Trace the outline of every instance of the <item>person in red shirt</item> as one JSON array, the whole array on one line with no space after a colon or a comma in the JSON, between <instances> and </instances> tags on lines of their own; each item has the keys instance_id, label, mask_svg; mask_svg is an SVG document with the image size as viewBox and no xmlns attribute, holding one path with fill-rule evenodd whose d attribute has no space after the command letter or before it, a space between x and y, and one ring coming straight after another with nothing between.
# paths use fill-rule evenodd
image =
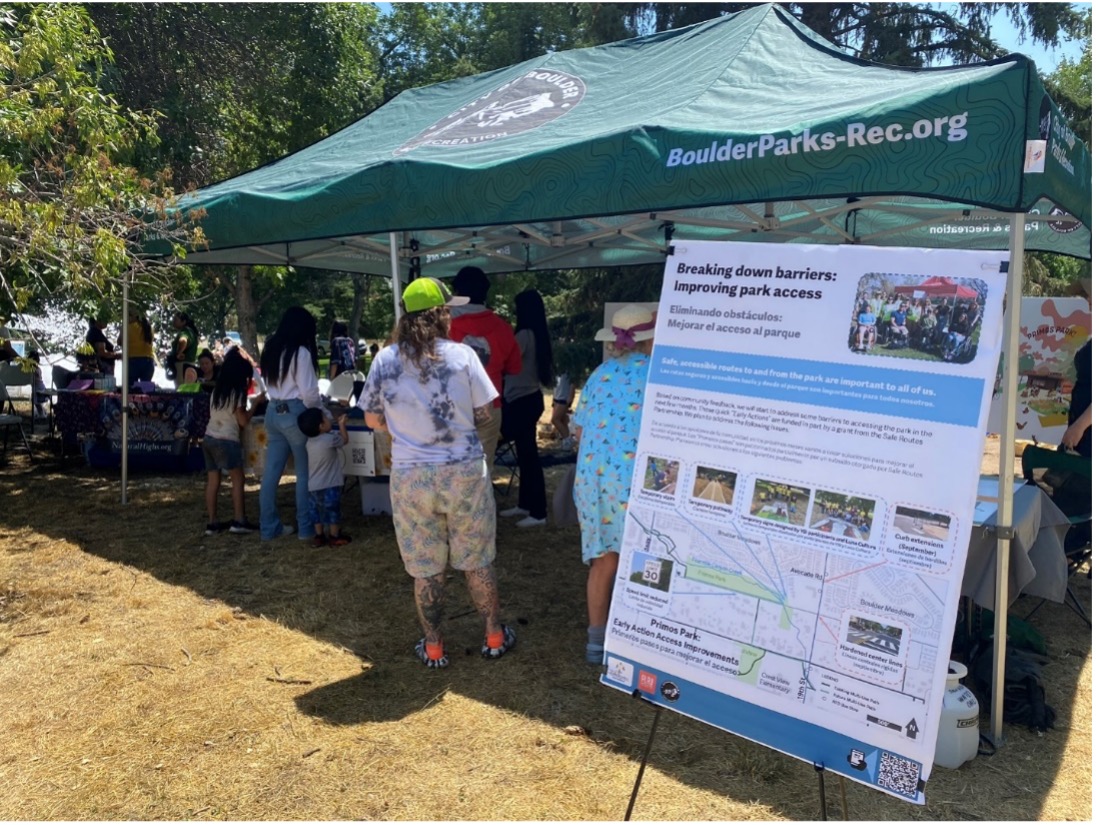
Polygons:
<instances>
[{"instance_id":1,"label":"person in red shirt","mask_svg":"<svg viewBox=\"0 0 1096 825\"><path fill-rule=\"evenodd\" d=\"M480 267L466 266L459 271L452 282L454 295L469 297L469 304L450 308L451 320L449 339L471 346L477 353L499 395L494 401L490 420L476 429L485 453L489 475L493 474L495 453L498 444L501 424L501 403L504 375L518 374L522 367L521 354L512 328L508 322L486 307L486 301L490 286L487 276Z\"/></svg>"}]
</instances>

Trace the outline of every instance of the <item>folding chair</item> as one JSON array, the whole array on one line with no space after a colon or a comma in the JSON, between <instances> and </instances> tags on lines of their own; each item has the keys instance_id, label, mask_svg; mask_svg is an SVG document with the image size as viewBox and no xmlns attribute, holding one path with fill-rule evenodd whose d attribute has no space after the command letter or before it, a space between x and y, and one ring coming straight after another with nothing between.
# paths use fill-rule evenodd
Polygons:
<instances>
[{"instance_id":1,"label":"folding chair","mask_svg":"<svg viewBox=\"0 0 1096 825\"><path fill-rule=\"evenodd\" d=\"M0 425L4 430L3 445L4 449L3 456L7 459L8 443L8 434L11 427L17 427L21 439L31 461L33 462L33 452L26 434L23 428L24 419L22 415L16 412L5 383L0 378Z\"/></svg>"},{"instance_id":2,"label":"folding chair","mask_svg":"<svg viewBox=\"0 0 1096 825\"><path fill-rule=\"evenodd\" d=\"M1031 445L1024 450L1021 457L1022 472L1027 483L1041 486L1070 521L1071 526L1065 541L1068 576L1072 576L1085 561L1091 561L1091 459L1074 453ZM1091 621L1072 588L1067 585L1066 598L1070 606L1091 626ZM1029 618L1043 605L1041 601L1025 618ZM1044 470L1039 479L1035 478L1035 470ZM1091 566L1088 575L1091 579Z\"/></svg>"},{"instance_id":3,"label":"folding chair","mask_svg":"<svg viewBox=\"0 0 1096 825\"><path fill-rule=\"evenodd\" d=\"M515 480L520 480L520 471L514 442L500 437L495 453L495 466L510 470L505 486L505 490L501 494L501 498L507 498ZM497 493L499 487L495 487Z\"/></svg>"}]
</instances>

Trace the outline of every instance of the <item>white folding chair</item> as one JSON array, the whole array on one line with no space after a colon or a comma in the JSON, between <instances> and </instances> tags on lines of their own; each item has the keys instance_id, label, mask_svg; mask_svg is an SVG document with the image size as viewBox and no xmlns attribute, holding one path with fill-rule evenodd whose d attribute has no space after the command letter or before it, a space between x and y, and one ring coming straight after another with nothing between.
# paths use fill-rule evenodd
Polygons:
<instances>
[{"instance_id":1,"label":"white folding chair","mask_svg":"<svg viewBox=\"0 0 1096 825\"><path fill-rule=\"evenodd\" d=\"M355 379L355 373L351 372L343 372L330 382L326 394L330 398L344 403L348 401L352 393Z\"/></svg>"}]
</instances>

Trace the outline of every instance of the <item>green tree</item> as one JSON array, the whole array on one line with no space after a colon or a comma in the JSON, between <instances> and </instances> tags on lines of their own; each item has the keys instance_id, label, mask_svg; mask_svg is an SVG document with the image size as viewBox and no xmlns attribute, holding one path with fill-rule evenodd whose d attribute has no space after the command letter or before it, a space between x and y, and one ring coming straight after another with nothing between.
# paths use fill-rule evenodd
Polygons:
<instances>
[{"instance_id":1,"label":"green tree","mask_svg":"<svg viewBox=\"0 0 1096 825\"><path fill-rule=\"evenodd\" d=\"M108 87L130 107L158 112L162 144L139 160L149 166L170 163L179 189L205 185L261 165L325 137L379 105L381 98L370 32L379 12L373 4L182 4L89 4L89 12L116 53L114 68L107 76ZM200 267L190 283L180 283L170 299L186 303L198 318L230 297L236 324L247 347L255 349L263 310L294 281L283 267ZM225 313L209 319L219 330L227 324Z\"/></svg>"},{"instance_id":2,"label":"green tree","mask_svg":"<svg viewBox=\"0 0 1096 825\"><path fill-rule=\"evenodd\" d=\"M1063 37L1074 39L1084 35L1084 14L1071 4L1049 3L968 2L951 4L862 2L858 3L785 3L781 5L824 38L841 46L859 58L894 65L917 67L945 63L966 63L1000 57L1005 51L992 36L991 25L994 15L1002 10L1021 35L1039 45L1054 45ZM637 34L680 27L752 7L753 3L659 3L615 4L626 26Z\"/></svg>"},{"instance_id":3,"label":"green tree","mask_svg":"<svg viewBox=\"0 0 1096 825\"><path fill-rule=\"evenodd\" d=\"M162 217L173 193L162 177L143 177L131 165L135 156L156 143L155 124L150 116L130 111L100 89L100 80L112 57L82 7L63 4L0 6L0 315L62 305L86 310L91 306L118 307L122 277L126 277L138 293L152 294L171 281L172 264L140 257L142 241L153 231L171 241L195 240L196 236L167 230Z\"/></svg>"}]
</instances>

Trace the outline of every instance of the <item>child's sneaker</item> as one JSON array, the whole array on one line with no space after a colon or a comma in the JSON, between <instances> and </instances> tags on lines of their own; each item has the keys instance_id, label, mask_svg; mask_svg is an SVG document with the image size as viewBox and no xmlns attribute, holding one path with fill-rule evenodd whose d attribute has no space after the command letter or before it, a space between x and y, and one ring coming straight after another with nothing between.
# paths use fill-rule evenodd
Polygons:
<instances>
[{"instance_id":1,"label":"child's sneaker","mask_svg":"<svg viewBox=\"0 0 1096 825\"><path fill-rule=\"evenodd\" d=\"M313 547L317 548L321 548L326 546L328 542L327 538L323 535L315 535L311 542Z\"/></svg>"},{"instance_id":2,"label":"child's sneaker","mask_svg":"<svg viewBox=\"0 0 1096 825\"><path fill-rule=\"evenodd\" d=\"M516 635L512 629L506 625L502 625L502 629L499 635L502 639L493 639L489 637L484 642L481 652L484 657L492 660L500 658L516 644ZM491 642L499 642L492 646Z\"/></svg>"},{"instance_id":3,"label":"child's sneaker","mask_svg":"<svg viewBox=\"0 0 1096 825\"><path fill-rule=\"evenodd\" d=\"M235 534L247 534L255 532L260 528L245 518L243 521L239 521L233 520L229 526L229 532Z\"/></svg>"},{"instance_id":4,"label":"child's sneaker","mask_svg":"<svg viewBox=\"0 0 1096 825\"><path fill-rule=\"evenodd\" d=\"M415 648L415 653L419 660L425 665L430 668L435 668L439 669L448 667L449 662L448 657L444 652L444 648L438 644L439 651L428 651L426 639L424 638L419 640ZM434 656L429 655L433 652L437 652L440 655Z\"/></svg>"},{"instance_id":5,"label":"child's sneaker","mask_svg":"<svg viewBox=\"0 0 1096 825\"><path fill-rule=\"evenodd\" d=\"M207 524L204 533L205 536L213 536L224 532L229 527L223 522L212 522Z\"/></svg>"},{"instance_id":6,"label":"child's sneaker","mask_svg":"<svg viewBox=\"0 0 1096 825\"><path fill-rule=\"evenodd\" d=\"M328 540L328 545L332 547L341 547L351 542L352 538L349 534L341 533L339 535L330 537Z\"/></svg>"}]
</instances>

